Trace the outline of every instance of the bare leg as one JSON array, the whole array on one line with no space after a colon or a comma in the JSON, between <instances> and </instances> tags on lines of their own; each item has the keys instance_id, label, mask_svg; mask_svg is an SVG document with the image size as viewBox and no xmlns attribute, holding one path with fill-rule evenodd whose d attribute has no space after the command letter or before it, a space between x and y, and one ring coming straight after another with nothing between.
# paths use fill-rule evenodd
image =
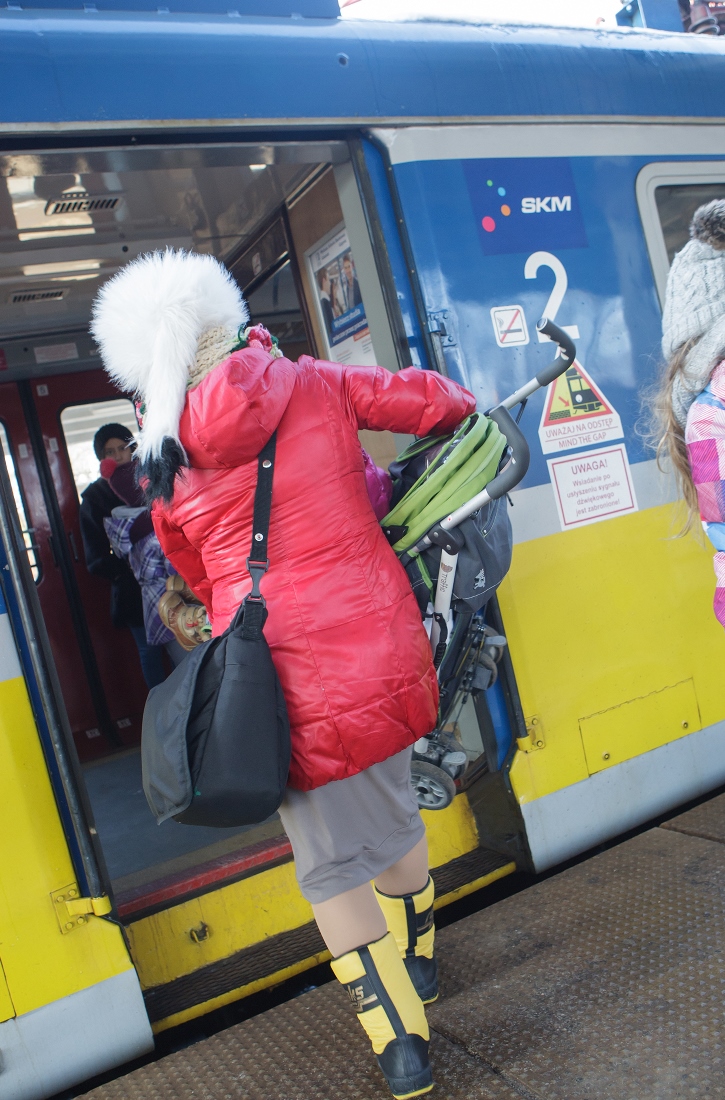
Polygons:
<instances>
[{"instance_id":1,"label":"bare leg","mask_svg":"<svg viewBox=\"0 0 725 1100\"><path fill-rule=\"evenodd\" d=\"M321 934L334 959L354 949L381 939L387 933L387 925L370 883L366 883L313 906L314 916Z\"/></svg>"},{"instance_id":2,"label":"bare leg","mask_svg":"<svg viewBox=\"0 0 725 1100\"><path fill-rule=\"evenodd\" d=\"M385 894L399 897L406 894L415 894L426 886L428 879L428 852L427 839L425 835L407 854L377 877L375 883L378 890Z\"/></svg>"},{"instance_id":3,"label":"bare leg","mask_svg":"<svg viewBox=\"0 0 725 1100\"><path fill-rule=\"evenodd\" d=\"M365 884L313 906L314 916L321 934L334 959L349 951L380 939L387 931L386 921L370 884ZM424 888L428 880L428 854L427 841L424 836L412 850L375 879L377 888L384 893L398 897L410 893L416 893Z\"/></svg>"}]
</instances>

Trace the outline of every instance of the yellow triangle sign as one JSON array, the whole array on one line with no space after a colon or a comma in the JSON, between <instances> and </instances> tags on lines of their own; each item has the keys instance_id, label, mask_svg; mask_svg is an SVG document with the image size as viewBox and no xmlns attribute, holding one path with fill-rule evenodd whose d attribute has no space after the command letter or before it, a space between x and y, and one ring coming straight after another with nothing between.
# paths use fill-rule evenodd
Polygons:
<instances>
[{"instance_id":1,"label":"yellow triangle sign","mask_svg":"<svg viewBox=\"0 0 725 1100\"><path fill-rule=\"evenodd\" d=\"M575 362L549 386L539 429L539 434L544 454L596 444L623 437L621 420L611 404L604 396L601 390L579 362Z\"/></svg>"}]
</instances>

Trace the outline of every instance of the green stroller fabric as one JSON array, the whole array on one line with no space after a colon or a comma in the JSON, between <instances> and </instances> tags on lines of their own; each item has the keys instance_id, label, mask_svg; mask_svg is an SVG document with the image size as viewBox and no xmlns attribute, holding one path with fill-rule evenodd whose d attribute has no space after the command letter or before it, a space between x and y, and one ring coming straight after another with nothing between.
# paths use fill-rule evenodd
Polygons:
<instances>
[{"instance_id":1,"label":"green stroller fabric","mask_svg":"<svg viewBox=\"0 0 725 1100\"><path fill-rule=\"evenodd\" d=\"M444 441L438 453L415 482L382 521L383 529L404 529L393 545L395 552L401 555L410 549L432 526L479 493L495 476L507 442L497 425L483 414L475 412L464 421L454 434ZM413 443L401 454L393 465L400 469L413 459L442 441L434 437L427 437Z\"/></svg>"}]
</instances>

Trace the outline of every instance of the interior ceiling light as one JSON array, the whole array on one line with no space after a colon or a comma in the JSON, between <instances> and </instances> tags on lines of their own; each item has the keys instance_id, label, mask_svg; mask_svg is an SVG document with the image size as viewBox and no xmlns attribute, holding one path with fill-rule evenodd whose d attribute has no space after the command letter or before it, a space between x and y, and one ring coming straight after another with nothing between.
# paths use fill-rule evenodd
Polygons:
<instances>
[{"instance_id":1,"label":"interior ceiling light","mask_svg":"<svg viewBox=\"0 0 725 1100\"><path fill-rule=\"evenodd\" d=\"M101 261L97 260L77 260L25 265L22 267L23 275L28 278L45 277L52 277L93 278L100 271Z\"/></svg>"},{"instance_id":2,"label":"interior ceiling light","mask_svg":"<svg viewBox=\"0 0 725 1100\"><path fill-rule=\"evenodd\" d=\"M52 276L48 277L50 282L75 282L99 278L100 272L97 271L89 274L71 275Z\"/></svg>"},{"instance_id":3,"label":"interior ceiling light","mask_svg":"<svg viewBox=\"0 0 725 1100\"><path fill-rule=\"evenodd\" d=\"M265 164L250 164L248 167L255 172L261 171L266 169L267 165Z\"/></svg>"},{"instance_id":4,"label":"interior ceiling light","mask_svg":"<svg viewBox=\"0 0 725 1100\"><path fill-rule=\"evenodd\" d=\"M79 227L72 228L52 228L43 230L24 232L18 232L18 238L20 242L42 239L68 237L76 237L82 235L93 235L96 231L94 227Z\"/></svg>"}]
</instances>

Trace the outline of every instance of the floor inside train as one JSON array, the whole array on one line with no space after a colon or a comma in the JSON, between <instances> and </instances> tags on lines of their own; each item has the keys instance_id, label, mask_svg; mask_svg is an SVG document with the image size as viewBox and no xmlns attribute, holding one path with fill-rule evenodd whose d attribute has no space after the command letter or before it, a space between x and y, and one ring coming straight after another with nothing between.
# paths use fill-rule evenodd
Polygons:
<instances>
[{"instance_id":1,"label":"floor inside train","mask_svg":"<svg viewBox=\"0 0 725 1100\"><path fill-rule=\"evenodd\" d=\"M198 866L259 841L282 835L282 827L277 814L260 825L226 829L183 826L171 819L158 826L149 811L143 790L140 749L136 748L89 763L82 769L107 867L118 900L128 892Z\"/></svg>"},{"instance_id":2,"label":"floor inside train","mask_svg":"<svg viewBox=\"0 0 725 1100\"><path fill-rule=\"evenodd\" d=\"M725 1097L722 988L725 980L725 794L712 799L442 930L438 938L442 996L429 1010L436 1098L447 1100L707 1100ZM385 1100L388 1096L358 1024L337 984L332 982L82 1095L85 1100L163 1100L331 1100Z\"/></svg>"}]
</instances>

